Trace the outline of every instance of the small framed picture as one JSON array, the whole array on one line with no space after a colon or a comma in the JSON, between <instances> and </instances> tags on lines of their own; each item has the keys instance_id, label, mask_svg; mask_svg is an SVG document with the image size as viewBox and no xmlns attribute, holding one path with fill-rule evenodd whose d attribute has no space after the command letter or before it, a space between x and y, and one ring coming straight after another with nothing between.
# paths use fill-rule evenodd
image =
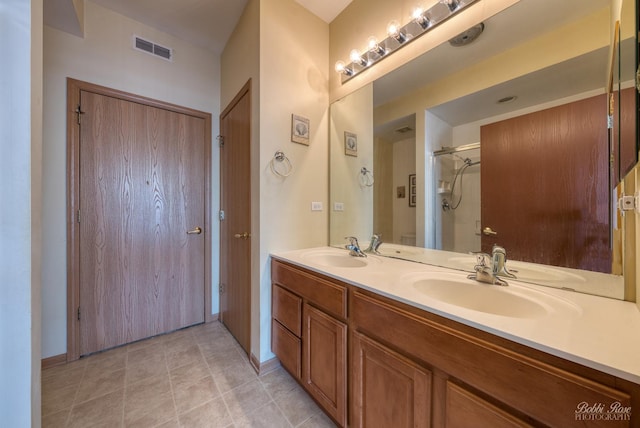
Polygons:
<instances>
[{"instance_id":1,"label":"small framed picture","mask_svg":"<svg viewBox=\"0 0 640 428\"><path fill-rule=\"evenodd\" d=\"M292 114L291 137L291 141L300 144L309 145L310 123L308 118Z\"/></svg>"},{"instance_id":2,"label":"small framed picture","mask_svg":"<svg viewBox=\"0 0 640 428\"><path fill-rule=\"evenodd\" d=\"M417 195L416 188L416 175L414 174L410 174L409 177L409 207L415 207L416 205L416 199Z\"/></svg>"},{"instance_id":3,"label":"small framed picture","mask_svg":"<svg viewBox=\"0 0 640 428\"><path fill-rule=\"evenodd\" d=\"M357 157L357 135L353 133L345 131L344 133L345 155Z\"/></svg>"}]
</instances>

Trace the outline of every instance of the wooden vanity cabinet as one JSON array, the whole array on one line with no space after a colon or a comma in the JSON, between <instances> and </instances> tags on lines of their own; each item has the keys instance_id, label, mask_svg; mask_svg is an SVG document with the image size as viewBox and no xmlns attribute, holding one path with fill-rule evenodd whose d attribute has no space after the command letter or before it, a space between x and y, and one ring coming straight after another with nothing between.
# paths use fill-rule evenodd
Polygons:
<instances>
[{"instance_id":1,"label":"wooden vanity cabinet","mask_svg":"<svg viewBox=\"0 0 640 428\"><path fill-rule=\"evenodd\" d=\"M638 415L632 414L632 420L599 418L588 420L576 418L576 408L583 402L593 405L602 404L606 411L614 403L636 409L640 403L638 386L606 374L539 351L367 291L354 288L350 291L350 328L373 343L377 343L433 372L430 404L432 413L431 424L435 427L452 427L485 426L498 427L531 426L572 427L631 427L640 426ZM358 415L357 397L352 397L352 414ZM387 405L382 399L370 407ZM367 374L352 373L353 380Z\"/></svg>"},{"instance_id":2,"label":"wooden vanity cabinet","mask_svg":"<svg viewBox=\"0 0 640 428\"><path fill-rule=\"evenodd\" d=\"M640 385L534 349L360 288L349 285L298 267L273 260L272 265L273 293L272 350L284 365L335 422L344 427L435 427L461 428L474 427L640 427ZM630 417L582 416L575 413L581 403L602 408L605 413L614 402L632 410Z\"/></svg>"},{"instance_id":3,"label":"wooden vanity cabinet","mask_svg":"<svg viewBox=\"0 0 640 428\"><path fill-rule=\"evenodd\" d=\"M343 426L347 426L347 286L287 264L272 261L272 350L279 359L284 368L288 370L334 421Z\"/></svg>"}]
</instances>

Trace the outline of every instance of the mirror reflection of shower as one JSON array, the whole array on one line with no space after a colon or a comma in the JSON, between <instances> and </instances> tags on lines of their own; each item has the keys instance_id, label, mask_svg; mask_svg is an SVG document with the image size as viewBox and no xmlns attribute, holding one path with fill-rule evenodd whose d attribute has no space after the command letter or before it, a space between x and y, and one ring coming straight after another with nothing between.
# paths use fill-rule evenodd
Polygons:
<instances>
[{"instance_id":1,"label":"mirror reflection of shower","mask_svg":"<svg viewBox=\"0 0 640 428\"><path fill-rule=\"evenodd\" d=\"M463 195L463 181L464 173L468 167L479 165L480 161L473 161L469 158L463 158L454 153L452 155L461 160L463 164L456 171L451 188L450 198L443 197L441 204L443 211L456 210L462 201Z\"/></svg>"},{"instance_id":2,"label":"mirror reflection of shower","mask_svg":"<svg viewBox=\"0 0 640 428\"><path fill-rule=\"evenodd\" d=\"M479 251L481 238L480 231L481 227L480 218L481 207L480 202L480 142L453 147L446 147L433 152L433 185L435 189L435 204L434 209L435 219L435 248L449 251L462 252Z\"/></svg>"}]
</instances>

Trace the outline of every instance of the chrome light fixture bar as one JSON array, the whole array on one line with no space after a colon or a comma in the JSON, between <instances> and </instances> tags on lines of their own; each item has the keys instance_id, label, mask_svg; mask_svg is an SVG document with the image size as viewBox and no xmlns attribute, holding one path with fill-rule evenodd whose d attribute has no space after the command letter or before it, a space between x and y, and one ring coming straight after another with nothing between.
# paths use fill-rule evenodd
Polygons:
<instances>
[{"instance_id":1,"label":"chrome light fixture bar","mask_svg":"<svg viewBox=\"0 0 640 428\"><path fill-rule=\"evenodd\" d=\"M381 41L372 36L367 40L367 49L361 53L358 49L351 50L350 61L349 65L342 61L336 62L335 69L341 76L341 83L344 83L389 55L448 19L457 14L478 0L441 0L426 11L420 8L415 9L412 16L412 20L403 26L392 20L387 27L388 37Z\"/></svg>"}]
</instances>

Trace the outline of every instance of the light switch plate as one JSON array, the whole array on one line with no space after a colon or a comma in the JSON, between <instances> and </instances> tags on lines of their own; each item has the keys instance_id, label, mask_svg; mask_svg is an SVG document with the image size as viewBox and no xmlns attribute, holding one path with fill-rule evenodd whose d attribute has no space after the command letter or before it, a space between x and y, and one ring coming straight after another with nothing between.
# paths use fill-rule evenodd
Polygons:
<instances>
[{"instance_id":1,"label":"light switch plate","mask_svg":"<svg viewBox=\"0 0 640 428\"><path fill-rule=\"evenodd\" d=\"M323 210L323 206L322 202L311 202L311 210L314 211L321 211Z\"/></svg>"},{"instance_id":2,"label":"light switch plate","mask_svg":"<svg viewBox=\"0 0 640 428\"><path fill-rule=\"evenodd\" d=\"M334 202L334 205L333 210L336 212L340 212L344 211L344 203L340 202Z\"/></svg>"}]
</instances>

